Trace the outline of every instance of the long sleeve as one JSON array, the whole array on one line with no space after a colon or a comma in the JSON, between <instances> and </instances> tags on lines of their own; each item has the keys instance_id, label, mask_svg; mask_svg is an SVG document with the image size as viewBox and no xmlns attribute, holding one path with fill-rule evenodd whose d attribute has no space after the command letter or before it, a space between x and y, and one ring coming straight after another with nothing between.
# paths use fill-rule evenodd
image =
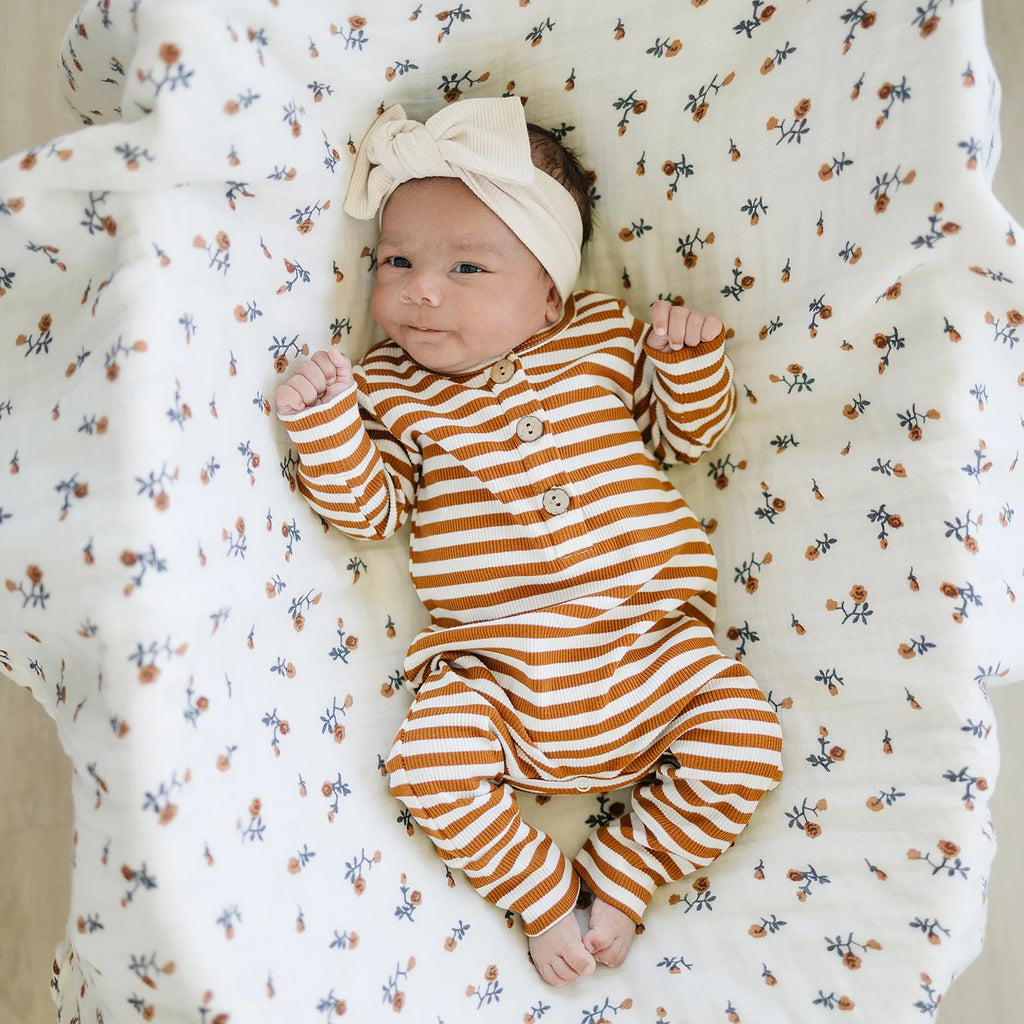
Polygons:
<instances>
[{"instance_id":1,"label":"long sleeve","mask_svg":"<svg viewBox=\"0 0 1024 1024\"><path fill-rule=\"evenodd\" d=\"M300 462L297 477L298 489L313 509L326 520L350 536L381 540L393 534L403 525L412 507L415 481L418 473L415 454L404 449L389 432L377 422L368 410L359 407L357 388L353 387L330 403L280 418L297 450Z\"/></svg>"},{"instance_id":2,"label":"long sleeve","mask_svg":"<svg viewBox=\"0 0 1024 1024\"><path fill-rule=\"evenodd\" d=\"M694 462L713 447L729 425L736 410L736 397L731 364L725 352L724 331L718 338L695 347L665 352L653 350L645 344L638 348L634 384L634 415L651 450L663 462Z\"/></svg>"}]
</instances>

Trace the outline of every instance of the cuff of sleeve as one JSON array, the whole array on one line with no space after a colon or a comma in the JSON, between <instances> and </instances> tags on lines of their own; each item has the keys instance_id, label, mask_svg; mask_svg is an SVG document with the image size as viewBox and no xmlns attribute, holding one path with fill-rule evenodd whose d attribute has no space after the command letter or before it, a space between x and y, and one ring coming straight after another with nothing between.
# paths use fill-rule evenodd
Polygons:
<instances>
[{"instance_id":1,"label":"cuff of sleeve","mask_svg":"<svg viewBox=\"0 0 1024 1024\"><path fill-rule=\"evenodd\" d=\"M524 931L529 936L536 936L548 930L574 910L580 893L580 879L570 865L566 864L567 871L557 900L543 912L535 914L528 908L521 911L521 915Z\"/></svg>"},{"instance_id":2,"label":"cuff of sleeve","mask_svg":"<svg viewBox=\"0 0 1024 1024\"><path fill-rule=\"evenodd\" d=\"M653 331L653 327L649 326L643 337L644 349L648 356L659 363L672 364L701 359L707 360L717 358L725 343L726 330L724 326L716 337L708 341L703 341L697 346L685 346L677 350L658 350L653 348L647 343L648 339Z\"/></svg>"},{"instance_id":3,"label":"cuff of sleeve","mask_svg":"<svg viewBox=\"0 0 1024 1024\"><path fill-rule=\"evenodd\" d=\"M320 428L335 430L338 420L346 418L357 410L357 388L355 384L326 403L306 409L300 412L288 414L277 413L278 418L290 433L314 431Z\"/></svg>"}]
</instances>

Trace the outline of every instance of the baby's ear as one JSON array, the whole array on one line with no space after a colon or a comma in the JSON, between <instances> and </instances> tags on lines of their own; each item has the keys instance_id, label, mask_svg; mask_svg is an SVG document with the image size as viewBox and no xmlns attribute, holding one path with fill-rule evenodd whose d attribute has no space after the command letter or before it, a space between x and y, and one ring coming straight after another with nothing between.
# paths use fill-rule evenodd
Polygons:
<instances>
[{"instance_id":1,"label":"baby's ear","mask_svg":"<svg viewBox=\"0 0 1024 1024\"><path fill-rule=\"evenodd\" d=\"M561 319L563 308L563 304L558 290L552 281L547 296L545 314L547 323L552 324L556 323Z\"/></svg>"}]
</instances>

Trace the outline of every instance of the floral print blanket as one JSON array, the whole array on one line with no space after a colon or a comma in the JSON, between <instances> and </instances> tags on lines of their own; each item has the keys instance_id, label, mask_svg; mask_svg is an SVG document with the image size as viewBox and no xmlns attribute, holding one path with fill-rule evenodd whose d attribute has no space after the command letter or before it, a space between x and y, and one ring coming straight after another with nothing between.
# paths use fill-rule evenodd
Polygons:
<instances>
[{"instance_id":1,"label":"floral print blanket","mask_svg":"<svg viewBox=\"0 0 1024 1024\"><path fill-rule=\"evenodd\" d=\"M1024 591L1024 300L1020 229L992 196L999 100L977 0L696 0L461 3L445 9L403 0L356 6L313 0L90 0L69 29L60 59L68 98L84 127L0 163L0 671L44 704L76 769L72 907L51 980L60 1021L195 1024L252 1021L542 1021L560 1024L933 1020L945 989L980 950L994 834L986 809L998 770L997 734L986 687L1021 680ZM786 775L734 846L704 873L658 892L627 963L564 990L548 989L529 966L522 929L445 868L387 791L380 765L410 698L400 670L407 644L425 620L408 583L404 539L371 546L325 530L294 490L296 458L270 407L275 387L295 361L330 343L357 357L376 337L368 305L375 259L372 225L350 222L339 208L355 146L381 106L399 101L416 118L466 96L520 95L531 119L560 133L593 171L599 221L580 285L623 294L640 316L657 297L680 298L726 319L742 409L722 444L700 463L671 472L712 536L720 569L718 641L753 670L784 723ZM525 813L572 851L592 824L617 813L622 793L525 802Z\"/></svg>"}]
</instances>

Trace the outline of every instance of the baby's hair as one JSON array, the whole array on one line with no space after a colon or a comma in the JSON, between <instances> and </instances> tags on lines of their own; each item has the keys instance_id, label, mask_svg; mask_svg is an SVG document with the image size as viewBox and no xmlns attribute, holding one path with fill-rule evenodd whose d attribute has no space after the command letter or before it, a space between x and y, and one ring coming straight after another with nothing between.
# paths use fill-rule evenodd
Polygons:
<instances>
[{"instance_id":1,"label":"baby's hair","mask_svg":"<svg viewBox=\"0 0 1024 1024\"><path fill-rule=\"evenodd\" d=\"M533 124L527 124L531 152L531 158L534 165L563 185L577 203L583 226L582 242L584 246L591 237L593 222L593 201L590 189L592 183L591 176L583 167L575 153L566 147L553 132Z\"/></svg>"}]
</instances>

